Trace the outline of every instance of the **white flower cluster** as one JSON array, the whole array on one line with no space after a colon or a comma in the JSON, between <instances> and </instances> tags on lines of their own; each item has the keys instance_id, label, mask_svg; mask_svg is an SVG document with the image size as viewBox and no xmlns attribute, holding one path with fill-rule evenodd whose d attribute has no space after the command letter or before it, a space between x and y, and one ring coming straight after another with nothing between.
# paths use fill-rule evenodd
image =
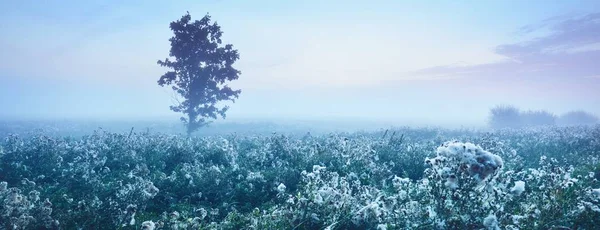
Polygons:
<instances>
[{"instance_id":1,"label":"white flower cluster","mask_svg":"<svg viewBox=\"0 0 600 230\"><path fill-rule=\"evenodd\" d=\"M440 174L449 174L450 179L455 179L456 174L467 173L475 178L479 181L484 180L502 168L504 163L501 157L484 150L482 148L471 143L463 143L455 141L447 142L437 148L437 157L433 158L427 158L426 163L434 165L443 164L452 166L454 168L442 167ZM455 186L454 180L449 180L452 186Z\"/></svg>"}]
</instances>

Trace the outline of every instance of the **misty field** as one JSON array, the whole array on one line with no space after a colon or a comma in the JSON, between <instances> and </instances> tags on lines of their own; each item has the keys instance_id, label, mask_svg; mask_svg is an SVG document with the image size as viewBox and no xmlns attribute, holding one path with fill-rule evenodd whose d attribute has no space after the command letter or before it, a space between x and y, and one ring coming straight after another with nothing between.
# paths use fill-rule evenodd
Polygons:
<instances>
[{"instance_id":1,"label":"misty field","mask_svg":"<svg viewBox=\"0 0 600 230\"><path fill-rule=\"evenodd\" d=\"M600 126L582 127L554 127L500 130L489 132L424 128L417 129L401 128L373 132L291 135L274 134L246 135L215 135L207 137L189 137L137 131L115 133L99 130L81 137L63 137L40 135L5 135L0 148L0 229L566 229L599 229L600 216Z\"/></svg>"}]
</instances>

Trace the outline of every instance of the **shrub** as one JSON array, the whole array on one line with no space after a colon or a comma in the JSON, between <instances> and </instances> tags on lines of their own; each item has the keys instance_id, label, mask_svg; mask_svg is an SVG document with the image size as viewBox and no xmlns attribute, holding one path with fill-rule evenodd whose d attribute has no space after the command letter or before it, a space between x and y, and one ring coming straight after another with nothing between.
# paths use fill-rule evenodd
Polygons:
<instances>
[{"instance_id":1,"label":"shrub","mask_svg":"<svg viewBox=\"0 0 600 230\"><path fill-rule=\"evenodd\" d=\"M558 122L561 125L569 126L574 125L589 125L596 124L599 120L597 116L581 110L576 110L578 111L571 111L566 113L559 117Z\"/></svg>"},{"instance_id":2,"label":"shrub","mask_svg":"<svg viewBox=\"0 0 600 230\"><path fill-rule=\"evenodd\" d=\"M547 111L543 110L530 110L523 112L519 111L519 109L513 106L509 105L502 105L494 107L490 110L490 114L489 123L490 127L495 129L504 128L519 128L523 127L544 126L548 126L555 125L557 119L555 115Z\"/></svg>"},{"instance_id":3,"label":"shrub","mask_svg":"<svg viewBox=\"0 0 600 230\"><path fill-rule=\"evenodd\" d=\"M492 108L490 111L489 125L493 128L516 128L521 126L521 118L519 109L513 106L509 105L502 105Z\"/></svg>"},{"instance_id":4,"label":"shrub","mask_svg":"<svg viewBox=\"0 0 600 230\"><path fill-rule=\"evenodd\" d=\"M534 111L530 110L525 112L521 113L521 121L522 125L527 126L534 126L555 125L556 123L556 115L553 114L549 112L542 110Z\"/></svg>"}]
</instances>

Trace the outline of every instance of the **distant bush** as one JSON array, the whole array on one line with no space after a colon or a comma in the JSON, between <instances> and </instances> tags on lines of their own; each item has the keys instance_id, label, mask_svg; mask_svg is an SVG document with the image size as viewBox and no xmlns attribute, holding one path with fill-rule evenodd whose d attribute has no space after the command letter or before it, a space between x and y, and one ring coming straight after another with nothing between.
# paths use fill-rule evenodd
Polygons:
<instances>
[{"instance_id":1,"label":"distant bush","mask_svg":"<svg viewBox=\"0 0 600 230\"><path fill-rule=\"evenodd\" d=\"M597 116L581 110L576 110L578 111L571 111L566 113L559 117L558 122L558 124L563 125L587 125L594 124L598 123L599 120Z\"/></svg>"},{"instance_id":2,"label":"distant bush","mask_svg":"<svg viewBox=\"0 0 600 230\"><path fill-rule=\"evenodd\" d=\"M522 125L527 126L538 126L551 125L555 125L557 117L553 114L549 112L542 110L534 111L530 110L525 112L521 113L521 121Z\"/></svg>"},{"instance_id":3,"label":"distant bush","mask_svg":"<svg viewBox=\"0 0 600 230\"><path fill-rule=\"evenodd\" d=\"M521 126L521 115L519 109L513 106L509 105L500 105L491 109L490 112L489 125L493 128L516 128Z\"/></svg>"},{"instance_id":4,"label":"distant bush","mask_svg":"<svg viewBox=\"0 0 600 230\"><path fill-rule=\"evenodd\" d=\"M493 128L516 128L523 127L540 126L544 126L555 125L557 119L556 115L544 110L530 110L522 112L517 108L513 106L509 105L500 105L491 109L490 112L489 125Z\"/></svg>"}]
</instances>

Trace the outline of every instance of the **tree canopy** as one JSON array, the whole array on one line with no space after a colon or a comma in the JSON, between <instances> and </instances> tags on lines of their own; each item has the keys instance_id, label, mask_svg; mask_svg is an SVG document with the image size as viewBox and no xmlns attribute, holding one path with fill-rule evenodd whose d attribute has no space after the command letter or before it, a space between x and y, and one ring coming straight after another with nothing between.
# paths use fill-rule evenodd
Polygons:
<instances>
[{"instance_id":1,"label":"tree canopy","mask_svg":"<svg viewBox=\"0 0 600 230\"><path fill-rule=\"evenodd\" d=\"M163 74L157 82L161 86L169 85L176 94L178 98L175 105L170 106L171 111L184 114L181 118L185 125L189 134L210 123L209 119L216 119L219 115L224 119L230 106L217 104L221 101L230 101L235 102L241 92L239 89L235 90L228 86L227 82L239 79L241 72L232 66L239 58L239 52L230 44L222 45L222 34L221 27L215 22L211 24L211 17L207 14L200 20L192 21L189 11L178 20L170 23L170 28L174 34L170 39L171 47L168 58L156 62L162 66L171 69Z\"/></svg>"}]
</instances>

